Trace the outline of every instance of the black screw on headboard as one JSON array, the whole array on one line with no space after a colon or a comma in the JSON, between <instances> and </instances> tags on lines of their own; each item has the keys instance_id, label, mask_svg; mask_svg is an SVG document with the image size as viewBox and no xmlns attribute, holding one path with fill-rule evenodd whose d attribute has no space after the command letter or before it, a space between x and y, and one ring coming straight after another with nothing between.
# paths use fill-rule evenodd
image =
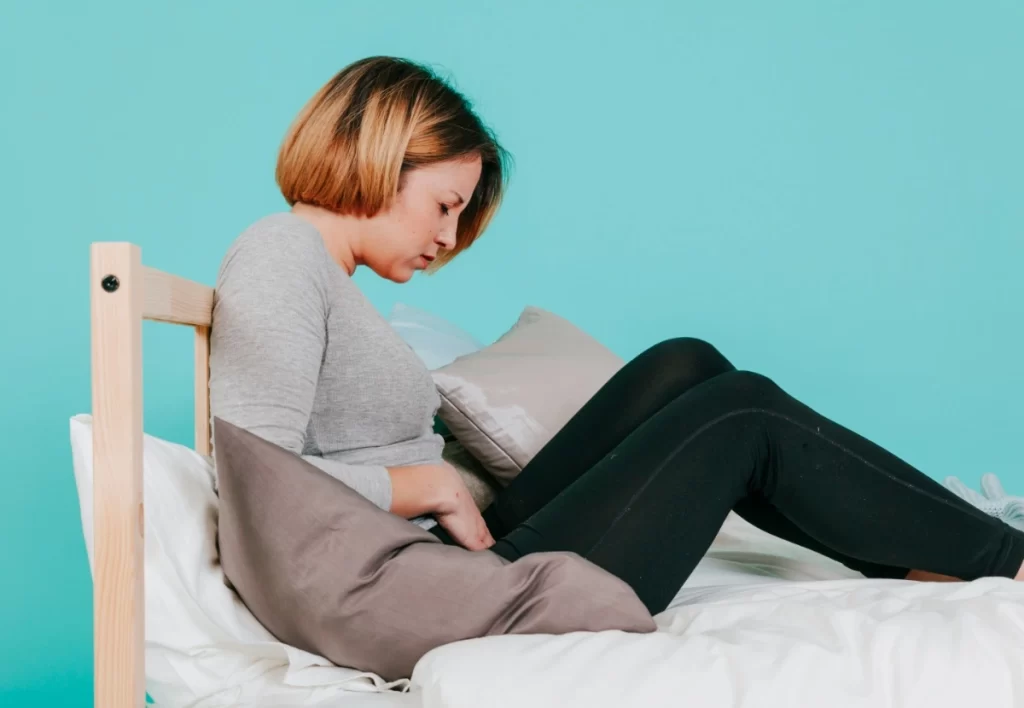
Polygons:
<instances>
[{"instance_id":1,"label":"black screw on headboard","mask_svg":"<svg viewBox=\"0 0 1024 708\"><path fill-rule=\"evenodd\" d=\"M101 285L105 291L111 293L116 291L119 287L119 279L114 275L108 275L101 280Z\"/></svg>"}]
</instances>

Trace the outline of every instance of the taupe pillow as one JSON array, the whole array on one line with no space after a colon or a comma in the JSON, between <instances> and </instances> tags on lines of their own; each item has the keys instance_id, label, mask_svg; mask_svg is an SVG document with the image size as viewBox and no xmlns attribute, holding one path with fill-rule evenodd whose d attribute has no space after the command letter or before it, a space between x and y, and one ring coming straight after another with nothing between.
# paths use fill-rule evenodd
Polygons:
<instances>
[{"instance_id":1,"label":"taupe pillow","mask_svg":"<svg viewBox=\"0 0 1024 708\"><path fill-rule=\"evenodd\" d=\"M445 544L421 527L382 509L301 457L217 417L214 421L215 457L220 485L218 531L219 556L226 578L253 615L280 641L326 658L337 665L373 672L388 680L410 677L418 659L433 648L462 639L498 634L617 630L652 633L655 621L630 587L618 578L574 553L533 553L511 563L489 550L476 552Z\"/></svg>"},{"instance_id":2,"label":"taupe pillow","mask_svg":"<svg viewBox=\"0 0 1024 708\"><path fill-rule=\"evenodd\" d=\"M501 485L507 485L551 438L624 364L623 360L594 338L564 318L538 307L530 306L525 308L512 328L489 346L458 358L449 364L431 372L441 400L438 416L467 450Z\"/></svg>"}]
</instances>

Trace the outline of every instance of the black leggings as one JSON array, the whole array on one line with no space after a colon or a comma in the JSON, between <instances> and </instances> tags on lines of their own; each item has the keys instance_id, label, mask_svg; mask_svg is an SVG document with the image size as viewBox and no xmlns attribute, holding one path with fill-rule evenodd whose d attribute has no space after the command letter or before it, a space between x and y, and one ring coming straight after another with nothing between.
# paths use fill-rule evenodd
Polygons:
<instances>
[{"instance_id":1,"label":"black leggings","mask_svg":"<svg viewBox=\"0 0 1024 708\"><path fill-rule=\"evenodd\" d=\"M889 452L804 405L763 375L736 369L717 349L702 340L678 337L651 347L621 368L534 457L482 514L497 543L489 550L511 560L533 552L574 551L629 583L652 613L664 611L711 544L731 510L764 531L823 554L871 578L904 578L912 568L971 580L987 576L1014 577L1024 561L1024 533L987 514ZM446 543L455 543L439 525L432 531Z\"/></svg>"}]
</instances>

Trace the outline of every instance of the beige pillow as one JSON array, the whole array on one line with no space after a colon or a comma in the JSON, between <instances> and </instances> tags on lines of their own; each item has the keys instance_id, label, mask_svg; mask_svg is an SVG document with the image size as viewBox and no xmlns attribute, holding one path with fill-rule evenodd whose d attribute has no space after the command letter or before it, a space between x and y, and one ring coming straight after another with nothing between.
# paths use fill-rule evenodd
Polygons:
<instances>
[{"instance_id":1,"label":"beige pillow","mask_svg":"<svg viewBox=\"0 0 1024 708\"><path fill-rule=\"evenodd\" d=\"M511 562L490 551L475 552L442 543L437 537L413 523L384 510L296 454L216 417L214 421L215 455L219 485L217 539L221 565L229 583L252 614L277 640L323 657L338 665L373 672L388 680L410 677L416 662L429 650L447 643L486 635L611 630L654 632L654 619L627 583L580 556L569 552L533 553Z\"/></svg>"},{"instance_id":2,"label":"beige pillow","mask_svg":"<svg viewBox=\"0 0 1024 708\"><path fill-rule=\"evenodd\" d=\"M458 358L448 365L431 371L441 399L438 415L467 451L502 485L509 483L565 423L624 365L624 361L591 336L560 316L535 306L525 308L512 328L489 346Z\"/></svg>"}]
</instances>

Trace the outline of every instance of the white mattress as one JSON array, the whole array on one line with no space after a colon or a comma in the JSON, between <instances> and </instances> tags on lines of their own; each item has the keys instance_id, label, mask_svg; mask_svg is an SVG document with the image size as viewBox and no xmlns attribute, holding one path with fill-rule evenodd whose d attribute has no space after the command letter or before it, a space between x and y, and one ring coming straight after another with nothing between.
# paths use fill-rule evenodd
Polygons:
<instances>
[{"instance_id":1,"label":"white mattress","mask_svg":"<svg viewBox=\"0 0 1024 708\"><path fill-rule=\"evenodd\" d=\"M659 631L645 636L613 632L491 637L453 643L430 652L416 666L408 692L315 694L293 690L250 705L262 708L305 705L381 708L414 706L418 708L580 708L678 706L749 708L779 707L880 708L1010 708L1024 706L1024 583L994 578L965 583L922 583L892 580L870 580L811 551L764 534L732 514L704 560L682 588L668 610L658 616Z\"/></svg>"},{"instance_id":2,"label":"white mattress","mask_svg":"<svg viewBox=\"0 0 1024 708\"><path fill-rule=\"evenodd\" d=\"M747 553L731 548L727 537L724 549L714 551L667 611L658 616L660 631L650 636L609 633L555 637L493 637L441 647L422 659L412 678L425 707L514 706L548 707L677 706L725 707L934 708L974 706L989 708L1024 707L1024 584L1005 579L985 579L969 583L925 583L865 579L800 549L787 558L781 541L776 556L767 548Z\"/></svg>"}]
</instances>

